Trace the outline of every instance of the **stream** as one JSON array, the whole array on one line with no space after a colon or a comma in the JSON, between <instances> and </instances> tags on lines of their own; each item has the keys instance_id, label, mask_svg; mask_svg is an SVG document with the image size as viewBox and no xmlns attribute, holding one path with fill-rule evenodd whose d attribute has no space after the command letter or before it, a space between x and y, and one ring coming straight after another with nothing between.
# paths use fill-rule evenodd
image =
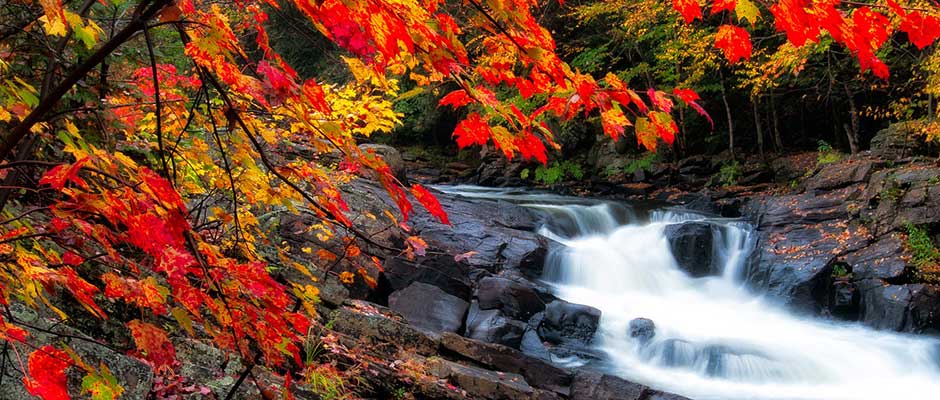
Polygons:
<instances>
[{"instance_id":1,"label":"stream","mask_svg":"<svg viewBox=\"0 0 940 400\"><path fill-rule=\"evenodd\" d=\"M469 186L442 187L438 190L469 197L505 200L535 209L548 217L539 233L561 244L549 253L541 278L564 300L596 307L603 312L592 345L605 356L598 367L634 382L697 399L864 399L937 398L940 394L940 342L935 338L874 330L858 324L798 316L745 287L743 283L748 256L755 244L750 225L740 220L708 217L652 204L636 206L539 193L515 189L492 189ZM664 231L666 225L698 220L712 225L715 236L713 256L723 266L721 274L694 279L677 266ZM655 324L653 336L630 336L630 322L637 318L647 318Z\"/></svg>"}]
</instances>

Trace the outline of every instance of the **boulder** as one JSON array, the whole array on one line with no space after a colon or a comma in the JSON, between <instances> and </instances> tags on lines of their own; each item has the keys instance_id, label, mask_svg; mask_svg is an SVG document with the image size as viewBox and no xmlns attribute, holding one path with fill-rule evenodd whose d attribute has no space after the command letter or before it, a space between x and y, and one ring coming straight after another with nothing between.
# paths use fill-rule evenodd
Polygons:
<instances>
[{"instance_id":1,"label":"boulder","mask_svg":"<svg viewBox=\"0 0 940 400\"><path fill-rule=\"evenodd\" d=\"M700 222L689 222L680 224L673 224L665 227L664 233L669 243L671 251L679 266L693 277L700 277L720 274L720 266L715 266L713 262L713 248L714 236L711 224Z\"/></svg>"},{"instance_id":2,"label":"boulder","mask_svg":"<svg viewBox=\"0 0 940 400\"><path fill-rule=\"evenodd\" d=\"M858 282L861 293L861 313L860 320L864 323L875 328L915 333L940 333L940 288L932 285L918 284L890 285L881 280L872 279Z\"/></svg>"},{"instance_id":3,"label":"boulder","mask_svg":"<svg viewBox=\"0 0 940 400\"><path fill-rule=\"evenodd\" d=\"M898 159L918 154L923 148L923 140L918 138L922 123L917 121L902 122L894 123L888 127L877 132L871 141L871 152L887 159Z\"/></svg>"},{"instance_id":4,"label":"boulder","mask_svg":"<svg viewBox=\"0 0 940 400\"><path fill-rule=\"evenodd\" d=\"M501 311L497 309L485 310L480 309L478 304L475 300L471 305L467 316L466 327L466 336L470 338L490 343L495 343L514 348L519 348L524 333L526 328L526 324L522 322L511 318L507 316Z\"/></svg>"},{"instance_id":5,"label":"boulder","mask_svg":"<svg viewBox=\"0 0 940 400\"><path fill-rule=\"evenodd\" d=\"M601 311L593 307L571 303L559 299L548 304L537 330L540 337L555 344L571 344L577 346L586 346L590 344L598 327Z\"/></svg>"},{"instance_id":6,"label":"boulder","mask_svg":"<svg viewBox=\"0 0 940 400\"><path fill-rule=\"evenodd\" d=\"M566 393L571 382L572 377L571 373L538 358L527 356L518 350L497 344L486 343L462 337L456 334L446 333L442 335L441 343L444 348L489 368L500 371L519 374L533 387Z\"/></svg>"},{"instance_id":7,"label":"boulder","mask_svg":"<svg viewBox=\"0 0 940 400\"><path fill-rule=\"evenodd\" d=\"M406 288L392 293L389 297L389 308L400 314L411 324L419 328L437 332L456 332L461 327L469 305L466 301L445 292L440 288L420 282L414 282Z\"/></svg>"},{"instance_id":8,"label":"boulder","mask_svg":"<svg viewBox=\"0 0 940 400\"><path fill-rule=\"evenodd\" d=\"M874 160L859 158L849 158L841 161L824 165L817 173L803 183L807 190L828 190L845 187L854 184L867 182L877 164Z\"/></svg>"},{"instance_id":9,"label":"boulder","mask_svg":"<svg viewBox=\"0 0 940 400\"><path fill-rule=\"evenodd\" d=\"M650 341L655 335L655 325L653 321L646 318L637 318L630 321L628 328L629 336L639 341L639 343L644 344Z\"/></svg>"},{"instance_id":10,"label":"boulder","mask_svg":"<svg viewBox=\"0 0 940 400\"><path fill-rule=\"evenodd\" d=\"M897 280L908 274L909 270L907 260L911 259L905 248L903 238L897 232L882 237L865 247L845 255L842 259L851 269L854 280L871 279Z\"/></svg>"},{"instance_id":11,"label":"boulder","mask_svg":"<svg viewBox=\"0 0 940 400\"><path fill-rule=\"evenodd\" d=\"M382 144L360 144L359 149L364 152L376 154L384 160L391 170L392 174L400 181L404 183L408 183L407 172L405 167L405 163L400 152L396 149L394 147Z\"/></svg>"},{"instance_id":12,"label":"boulder","mask_svg":"<svg viewBox=\"0 0 940 400\"><path fill-rule=\"evenodd\" d=\"M856 320L860 311L859 307L860 303L860 295L857 286L853 282L847 280L837 280L833 282L829 302L829 310L832 315L847 320Z\"/></svg>"},{"instance_id":13,"label":"boulder","mask_svg":"<svg viewBox=\"0 0 940 400\"><path fill-rule=\"evenodd\" d=\"M882 170L874 173L863 195L868 207L861 212L862 218L871 222L877 235L882 235L900 228L909 223L915 225L936 223L940 221L940 172L940 168L931 163L914 163L897 168Z\"/></svg>"},{"instance_id":14,"label":"boulder","mask_svg":"<svg viewBox=\"0 0 940 400\"><path fill-rule=\"evenodd\" d=\"M477 367L465 365L437 358L429 359L425 364L430 374L436 377L447 380L468 393L468 397L495 400L509 400L530 398L537 392L525 380L522 376L514 373L497 372Z\"/></svg>"},{"instance_id":15,"label":"boulder","mask_svg":"<svg viewBox=\"0 0 940 400\"><path fill-rule=\"evenodd\" d=\"M352 301L350 305L335 310L330 317L333 329L338 332L354 337L367 343L395 343L399 348L412 349L419 354L428 355L437 353L440 338L433 334L416 328L407 323L400 317L395 315L389 310L376 304L360 301Z\"/></svg>"},{"instance_id":16,"label":"boulder","mask_svg":"<svg viewBox=\"0 0 940 400\"><path fill-rule=\"evenodd\" d=\"M583 371L575 375L571 388L570 400L649 400L653 399L670 400L689 400L684 397L655 390L643 385L631 382L618 377L591 371Z\"/></svg>"},{"instance_id":17,"label":"boulder","mask_svg":"<svg viewBox=\"0 0 940 400\"><path fill-rule=\"evenodd\" d=\"M482 279L478 282L475 296L481 310L499 309L506 315L515 319L528 320L532 315L545 309L545 305L533 287L524 281L517 281L495 276L490 276Z\"/></svg>"},{"instance_id":18,"label":"boulder","mask_svg":"<svg viewBox=\"0 0 940 400\"><path fill-rule=\"evenodd\" d=\"M448 294L464 299L471 298L471 281L469 277L471 268L464 263L455 262L452 256L444 255L429 255L412 260L399 256L386 258L384 265L385 272L383 276L392 290L401 290L416 282L420 282L438 287Z\"/></svg>"}]
</instances>

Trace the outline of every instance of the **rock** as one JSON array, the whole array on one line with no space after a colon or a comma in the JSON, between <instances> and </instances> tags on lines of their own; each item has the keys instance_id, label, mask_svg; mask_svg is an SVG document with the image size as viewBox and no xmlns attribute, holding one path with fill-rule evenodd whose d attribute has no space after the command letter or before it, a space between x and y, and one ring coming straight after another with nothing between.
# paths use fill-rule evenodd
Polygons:
<instances>
[{"instance_id":1,"label":"rock","mask_svg":"<svg viewBox=\"0 0 940 400\"><path fill-rule=\"evenodd\" d=\"M629 332L629 336L638 340L642 344L649 342L655 335L655 325L652 320L645 318L637 318L630 321L628 330Z\"/></svg>"},{"instance_id":2,"label":"rock","mask_svg":"<svg viewBox=\"0 0 940 400\"><path fill-rule=\"evenodd\" d=\"M776 196L769 196L757 199L758 205L750 204L750 208L758 207L758 211L751 210L751 214L759 217L758 225L762 227L795 225L800 224L809 224L846 218L848 214L847 203L859 194L860 187L857 185L828 192L822 195L810 193Z\"/></svg>"},{"instance_id":3,"label":"rock","mask_svg":"<svg viewBox=\"0 0 940 400\"><path fill-rule=\"evenodd\" d=\"M900 228L909 223L914 225L929 224L940 222L940 172L935 164L925 163L916 163L897 168L879 171L873 174L869 184L863 195L869 207L861 212L863 219L871 221L876 235L882 235Z\"/></svg>"},{"instance_id":4,"label":"rock","mask_svg":"<svg viewBox=\"0 0 940 400\"><path fill-rule=\"evenodd\" d=\"M917 139L922 123L915 121L893 123L888 127L877 132L872 139L870 144L872 153L889 159L898 159L914 155L923 150L923 141Z\"/></svg>"},{"instance_id":5,"label":"rock","mask_svg":"<svg viewBox=\"0 0 940 400\"><path fill-rule=\"evenodd\" d=\"M803 183L807 190L828 190L845 187L852 184L856 184L866 182L870 176L876 163L869 159L849 158L841 161L824 165L817 173Z\"/></svg>"},{"instance_id":6,"label":"rock","mask_svg":"<svg viewBox=\"0 0 940 400\"><path fill-rule=\"evenodd\" d=\"M455 262L452 256L442 255L430 255L426 257L421 257L413 261L402 257L387 257L384 264L384 276L393 290L400 290L406 288L414 282L421 282L438 287L448 294L464 299L470 298L471 294L470 267L464 263Z\"/></svg>"},{"instance_id":7,"label":"rock","mask_svg":"<svg viewBox=\"0 0 940 400\"><path fill-rule=\"evenodd\" d=\"M849 253L842 258L846 264L850 266L854 280L869 279L882 279L891 280L900 279L908 273L908 260L910 256L905 250L903 240L898 233L894 233L880 238L873 243L857 251Z\"/></svg>"},{"instance_id":8,"label":"rock","mask_svg":"<svg viewBox=\"0 0 940 400\"><path fill-rule=\"evenodd\" d=\"M477 363L492 369L522 375L528 383L534 387L550 390L567 394L568 387L571 383L572 376L570 372L566 371L540 359L528 356L515 349L500 345L487 343L465 338L455 334L445 333L442 337L441 343L443 347Z\"/></svg>"},{"instance_id":9,"label":"rock","mask_svg":"<svg viewBox=\"0 0 940 400\"><path fill-rule=\"evenodd\" d=\"M889 285L878 279L859 281L858 285L862 293L861 302L862 313L859 319L864 323L876 328L915 333L940 333L940 288L932 285L919 284Z\"/></svg>"},{"instance_id":10,"label":"rock","mask_svg":"<svg viewBox=\"0 0 940 400\"><path fill-rule=\"evenodd\" d=\"M536 390L529 386L522 376L512 373L497 372L476 367L464 365L442 359L436 358L427 360L426 365L430 374L439 378L445 379L469 393L471 398L480 398L498 400L525 399L534 394Z\"/></svg>"},{"instance_id":11,"label":"rock","mask_svg":"<svg viewBox=\"0 0 940 400\"><path fill-rule=\"evenodd\" d=\"M360 144L359 149L364 152L373 153L381 157L391 169L393 176L403 183L407 183L408 181L404 161L399 151L391 146L380 144Z\"/></svg>"},{"instance_id":12,"label":"rock","mask_svg":"<svg viewBox=\"0 0 940 400\"><path fill-rule=\"evenodd\" d=\"M400 314L410 323L419 328L432 331L455 332L461 327L469 305L466 301L446 293L438 287L419 282L414 282L406 288L392 293L389 297L389 308Z\"/></svg>"},{"instance_id":13,"label":"rock","mask_svg":"<svg viewBox=\"0 0 940 400\"><path fill-rule=\"evenodd\" d=\"M467 318L466 325L466 336L470 338L486 342L499 344L514 348L519 348L526 327L525 323L508 317L499 310L494 309L488 310L481 310L475 300L471 305Z\"/></svg>"},{"instance_id":14,"label":"rock","mask_svg":"<svg viewBox=\"0 0 940 400\"><path fill-rule=\"evenodd\" d=\"M541 338L557 344L571 344L586 346L591 343L599 322L601 311L593 307L571 303L559 299L548 304L541 322L538 326L538 333Z\"/></svg>"},{"instance_id":15,"label":"rock","mask_svg":"<svg viewBox=\"0 0 940 400\"><path fill-rule=\"evenodd\" d=\"M835 316L847 320L856 320L860 311L859 307L860 303L860 298L859 291L855 284L847 280L838 280L832 283L832 291L830 297L829 306L830 312Z\"/></svg>"},{"instance_id":16,"label":"rock","mask_svg":"<svg viewBox=\"0 0 940 400\"><path fill-rule=\"evenodd\" d=\"M439 346L439 338L430 333L422 331L400 320L396 320L389 310L376 304L360 301L353 301L351 305L337 309L331 314L330 319L334 330L363 340L367 343L393 343L402 348L412 349L419 354L427 355L436 354Z\"/></svg>"},{"instance_id":17,"label":"rock","mask_svg":"<svg viewBox=\"0 0 940 400\"><path fill-rule=\"evenodd\" d=\"M525 354L546 361L552 361L552 355L540 338L536 330L530 329L526 329L520 344L520 350Z\"/></svg>"},{"instance_id":18,"label":"rock","mask_svg":"<svg viewBox=\"0 0 940 400\"><path fill-rule=\"evenodd\" d=\"M711 224L700 222L690 222L679 224L673 224L665 227L664 233L669 243L673 256L680 267L694 277L700 277L720 274L720 266L713 265L713 244L714 238Z\"/></svg>"},{"instance_id":19,"label":"rock","mask_svg":"<svg viewBox=\"0 0 940 400\"><path fill-rule=\"evenodd\" d=\"M683 397L654 390L646 386L628 381L621 378L592 371L583 371L575 375L571 388L570 400L643 400L658 399L689 400Z\"/></svg>"},{"instance_id":20,"label":"rock","mask_svg":"<svg viewBox=\"0 0 940 400\"><path fill-rule=\"evenodd\" d=\"M548 251L548 243L543 243L539 247L524 255L520 261L519 265L519 269L528 279L539 279L542 275Z\"/></svg>"},{"instance_id":21,"label":"rock","mask_svg":"<svg viewBox=\"0 0 940 400\"><path fill-rule=\"evenodd\" d=\"M531 285L500 277L490 276L479 280L475 295L481 310L498 309L510 317L521 320L528 320L532 315L545 309L545 305Z\"/></svg>"}]
</instances>

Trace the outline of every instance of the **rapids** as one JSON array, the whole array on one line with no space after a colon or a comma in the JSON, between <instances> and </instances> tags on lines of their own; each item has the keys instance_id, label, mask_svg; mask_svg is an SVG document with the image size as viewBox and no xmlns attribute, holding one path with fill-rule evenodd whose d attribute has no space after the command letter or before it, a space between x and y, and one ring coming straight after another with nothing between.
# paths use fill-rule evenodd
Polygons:
<instances>
[{"instance_id":1,"label":"rapids","mask_svg":"<svg viewBox=\"0 0 940 400\"><path fill-rule=\"evenodd\" d=\"M515 202L544 213L547 221L539 233L561 244L552 250L547 257L542 279L553 287L558 298L599 308L603 314L592 344L605 356L596 367L634 382L697 399L887 399L940 398L940 341L934 338L873 330L862 325L795 315L743 286L747 258L755 243L750 226L745 221L716 218L664 208L642 210L618 203L594 201L526 191L463 186L443 187L437 189L469 197L496 199ZM664 232L665 226L692 220L708 222L715 233L714 258L723 264L722 275L693 279L677 266ZM629 336L629 322L636 318L649 318L655 325L655 335L646 342Z\"/></svg>"}]
</instances>

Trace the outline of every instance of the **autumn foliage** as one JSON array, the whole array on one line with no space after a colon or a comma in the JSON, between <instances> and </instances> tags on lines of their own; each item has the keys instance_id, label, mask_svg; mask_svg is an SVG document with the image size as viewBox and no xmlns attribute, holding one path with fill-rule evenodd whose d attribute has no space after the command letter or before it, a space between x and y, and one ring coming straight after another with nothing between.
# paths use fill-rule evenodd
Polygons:
<instances>
[{"instance_id":1,"label":"autumn foliage","mask_svg":"<svg viewBox=\"0 0 940 400\"><path fill-rule=\"evenodd\" d=\"M599 115L605 133L616 140L632 130L640 146L652 150L672 143L678 130L673 114L677 105L688 106L711 121L693 88L630 88L614 73L593 76L573 68L556 54L553 36L537 22L537 1L339 0L285 2L242 0L227 4L200 0L148 0L71 2L26 0L20 28L0 36L0 120L3 136L0 152L4 182L0 231L0 302L5 308L0 324L0 337L28 353L23 380L30 393L45 399L68 399L66 372L81 373L94 399L113 399L123 391L106 367L88 365L66 345L35 347L29 333L8 311L13 302L45 310L64 322L80 312L102 320L128 317L107 312L118 304L138 311L122 322L134 345L128 353L148 363L164 380L181 379L172 336L209 337L215 346L281 372L288 381L316 368L303 360L301 344L314 324L318 292L313 271L344 261L348 269L329 272L350 283L358 276L369 286L381 262L361 249L372 244L354 223L361 215L343 200L342 186L361 175L375 176L399 208L376 217L405 232L416 205L448 225L447 215L431 191L420 185L401 183L381 157L357 146L357 139L390 131L400 120L391 106L406 78L424 91L448 82L459 89L442 94L439 105L467 111L452 134L459 147L492 146L506 156L546 163L552 150L560 148L547 121ZM865 5L836 1L785 0L757 6L749 0L717 0L709 6L694 0L674 0L673 5L688 24L714 15L723 20L713 44L732 63L750 58L753 44L746 24L739 26L729 15L751 22L766 18L797 47L828 35L856 56L861 68L887 80L889 72L877 53L890 34L903 31L917 48L932 45L940 35L936 6L912 7L890 1ZM342 86L299 75L272 47L265 29L269 10L296 7L318 31L346 52L342 60L353 79ZM267 217L281 212L313 214L317 222L306 227L326 244L308 263L297 261L290 246L270 241ZM428 244L409 234L401 254L422 255ZM506 91L539 104L529 113L506 99ZM27 50L39 47L59 49L55 57ZM289 281L287 269L309 281Z\"/></svg>"}]
</instances>

